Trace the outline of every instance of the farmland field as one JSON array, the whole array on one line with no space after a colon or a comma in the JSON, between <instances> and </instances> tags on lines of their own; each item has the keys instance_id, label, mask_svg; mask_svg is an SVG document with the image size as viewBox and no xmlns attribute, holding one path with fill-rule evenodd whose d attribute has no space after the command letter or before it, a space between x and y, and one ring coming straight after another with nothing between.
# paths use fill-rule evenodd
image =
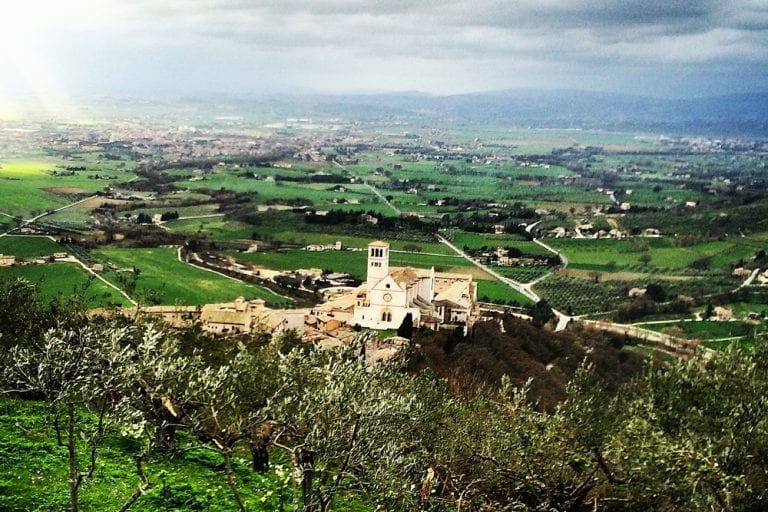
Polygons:
<instances>
[{"instance_id":1,"label":"farmland field","mask_svg":"<svg viewBox=\"0 0 768 512\"><path fill-rule=\"evenodd\" d=\"M2 200L0 208L3 212L28 218L49 209L60 207L101 190L110 183L117 183L128 178L123 177L114 181L106 181L92 178L100 174L95 171L80 171L70 176L55 176L51 173L57 169L57 162L18 160L0 160L0 196Z\"/></svg>"},{"instance_id":2,"label":"farmland field","mask_svg":"<svg viewBox=\"0 0 768 512\"><path fill-rule=\"evenodd\" d=\"M230 279L192 266L177 260L175 248L134 249L102 248L92 252L93 256L112 270L105 273L106 277L117 284L126 282L135 275L134 268L138 270L135 286L134 298L142 303L191 305L231 301L240 295L247 299L263 299L269 303L276 304L286 304L285 299L264 288Z\"/></svg>"},{"instance_id":3,"label":"farmland field","mask_svg":"<svg viewBox=\"0 0 768 512\"><path fill-rule=\"evenodd\" d=\"M534 287L534 291L547 300L552 307L561 311L577 315L614 309L619 298L617 294L608 289L590 281L557 276L551 276Z\"/></svg>"},{"instance_id":4,"label":"farmland field","mask_svg":"<svg viewBox=\"0 0 768 512\"><path fill-rule=\"evenodd\" d=\"M482 280L478 280L477 285L478 289L477 293L479 301L492 302L502 304L516 304L522 306L526 306L533 303L528 297L504 284L498 281Z\"/></svg>"},{"instance_id":5,"label":"farmland field","mask_svg":"<svg viewBox=\"0 0 768 512\"><path fill-rule=\"evenodd\" d=\"M249 107L238 105L255 117L220 118L219 106L211 119L201 105L185 105L168 118L159 106L135 106L147 119L111 123L70 121L61 125L14 120L12 130L0 132L0 199L0 230L12 228L16 216L28 219L99 192L100 196L43 217L25 230L68 240L67 247L88 264L108 262L106 276L146 303L199 303L226 300L238 295L282 302L264 289L225 279L176 261L170 248L185 245L275 270L321 267L365 279L366 263L364 249L372 239L391 243L391 266L435 267L437 271L471 273L489 300L524 301L436 239L440 233L470 257L493 266L495 272L521 283L537 282L534 290L560 311L581 314L609 311L615 317L637 302L631 290L657 284L668 301L689 301L688 312L701 310L709 301L732 302L740 315L763 311L761 298L750 302L738 288L750 270L768 267L768 206L765 141L573 128L529 128L424 117L422 112L393 117L374 114L364 120L289 117L287 106ZM47 256L51 247L19 246L20 238L0 240L0 252L22 256ZM136 218L174 212L183 218L156 225L139 224ZM338 252L300 250L310 245L331 245L339 241L346 250ZM562 253L568 264L561 263L531 237L537 237ZM647 316L675 317L660 300ZM581 238L599 231L622 240ZM662 236L644 237L654 227ZM535 223L529 234L521 229Z\"/></svg>"},{"instance_id":6,"label":"farmland field","mask_svg":"<svg viewBox=\"0 0 768 512\"><path fill-rule=\"evenodd\" d=\"M0 238L0 254L12 255L18 258L32 258L50 256L57 252L67 252L62 246L46 237L40 236L22 236L11 235Z\"/></svg>"},{"instance_id":7,"label":"farmland field","mask_svg":"<svg viewBox=\"0 0 768 512\"><path fill-rule=\"evenodd\" d=\"M708 259L707 266L713 269L722 268L754 255L758 248L755 244L745 240L700 242L689 246L675 245L675 239L663 237L657 238L635 238L627 240L603 239L548 239L547 244L560 251L568 258L569 268L599 271L610 271L623 270L635 272L649 272L653 269L663 272L674 272L684 270L698 260ZM644 257L648 258L646 262L642 261Z\"/></svg>"},{"instance_id":8,"label":"farmland field","mask_svg":"<svg viewBox=\"0 0 768 512\"><path fill-rule=\"evenodd\" d=\"M705 320L701 321L682 322L665 324L645 324L640 326L654 331L661 332L671 327L679 328L688 337L701 340L714 340L726 338L748 336L753 332L754 327L746 322L736 321L723 321Z\"/></svg>"},{"instance_id":9,"label":"farmland field","mask_svg":"<svg viewBox=\"0 0 768 512\"><path fill-rule=\"evenodd\" d=\"M129 302L117 291L90 275L77 264L64 262L39 265L14 266L6 268L0 268L0 281L7 282L21 278L33 284L37 285L43 299L47 301L55 300L60 301L66 301L73 297L80 297L86 307L130 306Z\"/></svg>"}]
</instances>

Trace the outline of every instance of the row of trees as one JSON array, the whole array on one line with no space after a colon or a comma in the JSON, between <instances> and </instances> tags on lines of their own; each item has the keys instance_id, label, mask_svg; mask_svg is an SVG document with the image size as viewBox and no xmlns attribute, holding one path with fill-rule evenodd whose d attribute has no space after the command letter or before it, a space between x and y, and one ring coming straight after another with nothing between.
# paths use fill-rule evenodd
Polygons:
<instances>
[{"instance_id":1,"label":"row of trees","mask_svg":"<svg viewBox=\"0 0 768 512\"><path fill-rule=\"evenodd\" d=\"M483 389L461 398L427 370L415 376L403 370L413 346L392 360L369 367L362 355L367 336L340 350L320 350L300 344L290 336L273 340L265 334L247 344L215 343L196 331L175 331L147 323L113 319L63 324L19 343L3 355L1 380L3 393L42 400L49 406L51 431L65 449L71 510L78 510L81 483L97 476L99 450L109 429L138 440L135 471L139 484L120 509L125 511L138 502L155 483L144 469L153 456L192 446L212 451L220 458L221 477L240 511L257 508L244 497L233 459L249 453L254 471L265 471L277 451L291 464L290 509L310 511L329 511L340 494L387 510L765 510L768 499L768 355L760 349L748 354L736 351L651 369L613 395L604 392L588 367L580 368L559 405L547 413L529 403L527 387L515 388L505 378L498 389ZM82 423L81 410L89 410L95 420ZM85 447L89 457L76 456Z\"/></svg>"}]
</instances>

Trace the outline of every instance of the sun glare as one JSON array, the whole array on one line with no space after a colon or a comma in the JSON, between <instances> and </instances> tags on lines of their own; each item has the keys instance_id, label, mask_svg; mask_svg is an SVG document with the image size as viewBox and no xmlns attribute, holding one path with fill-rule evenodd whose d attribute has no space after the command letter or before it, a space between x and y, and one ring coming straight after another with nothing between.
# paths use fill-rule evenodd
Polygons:
<instances>
[{"instance_id":1,"label":"sun glare","mask_svg":"<svg viewBox=\"0 0 768 512\"><path fill-rule=\"evenodd\" d=\"M54 113L71 110L73 106L65 91L58 82L45 58L42 42L46 32L54 24L58 13L68 2L44 1L32 1L23 2L0 2L0 68L5 77L0 83L0 108L6 112L15 110L10 100L11 92L31 94L35 102L48 113ZM2 89L3 85L7 90L4 96Z\"/></svg>"}]
</instances>

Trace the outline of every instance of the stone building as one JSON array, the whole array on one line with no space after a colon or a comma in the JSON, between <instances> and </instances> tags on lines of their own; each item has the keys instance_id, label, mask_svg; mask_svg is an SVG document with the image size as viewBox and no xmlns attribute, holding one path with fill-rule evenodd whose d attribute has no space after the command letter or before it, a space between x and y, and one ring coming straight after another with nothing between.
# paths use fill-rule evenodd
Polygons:
<instances>
[{"instance_id":1,"label":"stone building","mask_svg":"<svg viewBox=\"0 0 768 512\"><path fill-rule=\"evenodd\" d=\"M410 313L415 327L424 326L432 328L439 328L446 325L469 325L477 318L477 289L471 274L456 274L435 272L434 268L427 270L408 267L389 267L390 245L379 240L368 244L366 283L356 291L353 319L353 323L364 327L376 329L396 329L401 325L405 317Z\"/></svg>"}]
</instances>

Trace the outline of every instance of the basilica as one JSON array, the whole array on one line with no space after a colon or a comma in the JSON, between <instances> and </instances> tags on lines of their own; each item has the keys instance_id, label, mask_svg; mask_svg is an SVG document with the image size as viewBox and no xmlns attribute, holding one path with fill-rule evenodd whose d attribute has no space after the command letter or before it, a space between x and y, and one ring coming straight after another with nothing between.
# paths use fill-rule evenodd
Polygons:
<instances>
[{"instance_id":1,"label":"basilica","mask_svg":"<svg viewBox=\"0 0 768 512\"><path fill-rule=\"evenodd\" d=\"M377 329L397 329L402 323L406 315L410 314L415 327L423 326L435 329L455 325L470 326L477 317L477 287L470 274L460 274L437 272L433 268L429 270L417 269L409 267L389 267L390 245L379 240L368 244L367 263L367 279L365 284L356 290L352 323L368 328Z\"/></svg>"}]
</instances>

